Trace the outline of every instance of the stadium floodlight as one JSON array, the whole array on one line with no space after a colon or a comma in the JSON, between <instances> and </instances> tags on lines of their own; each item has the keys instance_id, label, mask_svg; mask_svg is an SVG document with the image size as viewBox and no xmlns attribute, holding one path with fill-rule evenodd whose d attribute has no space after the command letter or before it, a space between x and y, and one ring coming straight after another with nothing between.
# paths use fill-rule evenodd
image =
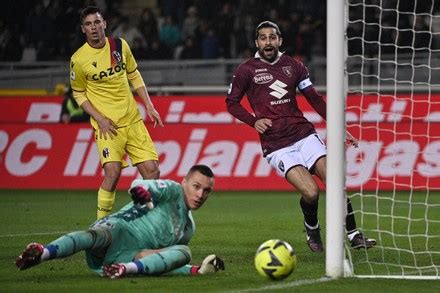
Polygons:
<instances>
[{"instance_id":1,"label":"stadium floodlight","mask_svg":"<svg viewBox=\"0 0 440 293\"><path fill-rule=\"evenodd\" d=\"M331 277L341 277L348 274L355 277L410 279L440 279L440 153L440 6L436 0L395 1L375 0L327 0L327 138L328 152L326 228L327 241L326 274ZM369 237L377 239L377 246L368 250L352 250L348 242L344 248L343 221L345 214L345 189L352 202L358 226ZM344 150L343 137L346 129L359 139L359 148L349 147Z\"/></svg>"}]
</instances>

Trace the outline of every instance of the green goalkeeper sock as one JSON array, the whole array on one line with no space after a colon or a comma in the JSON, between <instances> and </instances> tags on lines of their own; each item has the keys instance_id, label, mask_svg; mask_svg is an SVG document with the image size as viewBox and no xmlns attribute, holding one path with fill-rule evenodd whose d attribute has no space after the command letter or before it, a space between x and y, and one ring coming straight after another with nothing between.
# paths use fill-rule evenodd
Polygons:
<instances>
[{"instance_id":1,"label":"green goalkeeper sock","mask_svg":"<svg viewBox=\"0 0 440 293\"><path fill-rule=\"evenodd\" d=\"M191 258L191 253L189 247L184 245L175 245L164 249L159 252L145 256L142 258L133 262L125 264L128 273L133 273L151 275L158 275L170 272L174 270L179 269L182 267L186 268L185 264L186 265L190 262ZM191 272L190 267L187 268L189 274Z\"/></svg>"},{"instance_id":2,"label":"green goalkeeper sock","mask_svg":"<svg viewBox=\"0 0 440 293\"><path fill-rule=\"evenodd\" d=\"M109 231L103 230L89 230L87 231L79 231L70 233L63 236L55 240L50 243L45 247L49 252L49 259L58 258L63 258L74 254L78 252L83 250L94 249L104 249L109 246L111 241L111 236Z\"/></svg>"}]
</instances>

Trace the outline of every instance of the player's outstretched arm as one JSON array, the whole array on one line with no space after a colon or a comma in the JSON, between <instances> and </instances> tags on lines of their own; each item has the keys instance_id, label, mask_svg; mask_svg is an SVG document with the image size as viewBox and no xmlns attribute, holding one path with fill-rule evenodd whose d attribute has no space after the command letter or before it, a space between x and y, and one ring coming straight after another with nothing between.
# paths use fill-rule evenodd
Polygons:
<instances>
[{"instance_id":1,"label":"player's outstretched arm","mask_svg":"<svg viewBox=\"0 0 440 293\"><path fill-rule=\"evenodd\" d=\"M154 206L152 199L152 195L148 188L144 186L139 184L130 188L128 191L131 196L132 199L134 204L140 207L146 206L148 209L152 209Z\"/></svg>"}]
</instances>

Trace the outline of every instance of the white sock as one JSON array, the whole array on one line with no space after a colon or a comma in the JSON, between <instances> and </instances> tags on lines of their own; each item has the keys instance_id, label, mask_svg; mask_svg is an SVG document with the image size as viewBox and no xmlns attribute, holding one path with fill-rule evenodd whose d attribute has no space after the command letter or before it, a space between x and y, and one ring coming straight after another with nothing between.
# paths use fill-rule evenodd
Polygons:
<instances>
[{"instance_id":1,"label":"white sock","mask_svg":"<svg viewBox=\"0 0 440 293\"><path fill-rule=\"evenodd\" d=\"M44 247L43 252L41 256L41 261L45 261L45 260L49 259L50 255L50 253L48 249L46 247L45 249Z\"/></svg>"},{"instance_id":2,"label":"white sock","mask_svg":"<svg viewBox=\"0 0 440 293\"><path fill-rule=\"evenodd\" d=\"M129 274L134 274L138 273L138 269L137 265L133 262L128 262L130 263L124 263L124 264L126 268L126 273Z\"/></svg>"}]
</instances>

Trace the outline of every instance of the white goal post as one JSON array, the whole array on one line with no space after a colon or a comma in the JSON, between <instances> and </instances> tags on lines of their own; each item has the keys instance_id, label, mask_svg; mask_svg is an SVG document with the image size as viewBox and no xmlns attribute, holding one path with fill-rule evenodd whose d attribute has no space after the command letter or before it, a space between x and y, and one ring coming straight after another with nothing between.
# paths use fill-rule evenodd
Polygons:
<instances>
[{"instance_id":1,"label":"white goal post","mask_svg":"<svg viewBox=\"0 0 440 293\"><path fill-rule=\"evenodd\" d=\"M344 137L345 125L345 117L344 113L345 103L344 66L344 61L345 57L344 50L344 33L345 29L344 12L344 0L329 1L327 7L327 35L332 37L327 37L327 136L327 145L328 153L327 160L326 213L326 225L327 229L326 238L327 247L326 256L326 275L332 277L340 277L343 273L343 263L344 255L343 251L344 225L345 210L344 206L345 198L344 192L345 186L345 176L341 175L345 173Z\"/></svg>"},{"instance_id":2,"label":"white goal post","mask_svg":"<svg viewBox=\"0 0 440 293\"><path fill-rule=\"evenodd\" d=\"M326 275L333 278L348 276L364 278L440 279L440 0L327 0L327 7L327 148L326 221ZM347 196L351 199L358 228L366 235L377 240L376 247L366 250L352 250L346 239L344 226L346 213L345 201ZM344 140L346 129L359 139L359 148L344 145Z\"/></svg>"}]
</instances>

